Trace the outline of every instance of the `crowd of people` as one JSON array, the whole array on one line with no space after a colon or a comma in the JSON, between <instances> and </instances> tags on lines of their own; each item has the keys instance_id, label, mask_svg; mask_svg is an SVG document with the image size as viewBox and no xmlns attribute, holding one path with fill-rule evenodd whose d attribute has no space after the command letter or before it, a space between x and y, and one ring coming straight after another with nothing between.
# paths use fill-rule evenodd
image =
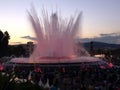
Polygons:
<instances>
[{"instance_id":1,"label":"crowd of people","mask_svg":"<svg viewBox=\"0 0 120 90\"><path fill-rule=\"evenodd\" d=\"M23 71L22 70L21 75L24 75L24 78L27 78L31 80L36 84L45 88L49 88L49 90L120 90L120 68L114 68L116 67L110 68L99 68L93 67L86 70L87 69L81 69L78 71L69 70L69 71L62 70L61 72L56 71L52 72L42 72L38 69L37 71L32 71L29 73L25 72L27 71ZM17 74L18 76L21 74Z\"/></svg>"}]
</instances>

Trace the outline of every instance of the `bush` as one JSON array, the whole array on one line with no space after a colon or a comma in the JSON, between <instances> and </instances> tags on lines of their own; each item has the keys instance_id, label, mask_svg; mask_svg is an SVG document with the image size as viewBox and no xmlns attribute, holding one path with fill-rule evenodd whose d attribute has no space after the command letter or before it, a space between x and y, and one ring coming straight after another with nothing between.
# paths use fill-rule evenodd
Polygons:
<instances>
[{"instance_id":1,"label":"bush","mask_svg":"<svg viewBox=\"0 0 120 90\"><path fill-rule=\"evenodd\" d=\"M16 77L14 73L12 71L11 73L5 72L3 75L3 72L0 72L0 90L46 90L44 89L38 85L36 84L31 83L30 81L24 82L19 83L14 80Z\"/></svg>"}]
</instances>

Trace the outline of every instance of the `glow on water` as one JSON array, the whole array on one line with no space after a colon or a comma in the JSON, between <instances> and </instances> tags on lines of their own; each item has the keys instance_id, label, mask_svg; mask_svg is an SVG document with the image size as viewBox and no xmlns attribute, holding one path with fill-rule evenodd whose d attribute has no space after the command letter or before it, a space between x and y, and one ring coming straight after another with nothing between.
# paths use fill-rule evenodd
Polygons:
<instances>
[{"instance_id":1,"label":"glow on water","mask_svg":"<svg viewBox=\"0 0 120 90\"><path fill-rule=\"evenodd\" d=\"M30 12L28 12L30 22L35 33L37 38L37 44L35 50L34 50L32 55L30 56L30 60L38 60L35 58L48 57L69 57L75 55L75 54L74 50L75 46L74 40L77 33L80 28L80 21L81 13L76 17L70 17L68 20L64 19L57 14L59 13L52 13L50 17L46 11L43 11L43 18L39 18L34 8L32 8Z\"/></svg>"}]
</instances>

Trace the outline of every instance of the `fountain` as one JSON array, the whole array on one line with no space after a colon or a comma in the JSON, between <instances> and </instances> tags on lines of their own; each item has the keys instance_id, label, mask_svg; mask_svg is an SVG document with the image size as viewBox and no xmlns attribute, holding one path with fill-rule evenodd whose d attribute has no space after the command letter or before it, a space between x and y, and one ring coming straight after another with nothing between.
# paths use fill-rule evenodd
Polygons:
<instances>
[{"instance_id":1,"label":"fountain","mask_svg":"<svg viewBox=\"0 0 120 90\"><path fill-rule=\"evenodd\" d=\"M75 45L75 44L74 40L77 33L80 28L80 23L81 13L75 18L76 17L71 17L68 22L66 19L62 19L62 17L59 17L57 13L52 13L50 17L49 16L47 12L43 11L43 19L41 19L38 17L36 12L34 8L32 8L31 12L28 12L29 19L33 29L35 32L37 38L37 42L36 47L32 54L29 58L13 58L11 61L7 62L6 67L15 65L22 68L29 68L40 67L45 70L56 68L67 67L76 67L76 69L79 69L81 65L85 64L86 65L102 65L107 66L107 64L103 61L99 59L94 57L90 57L87 52L86 56L82 56L78 57L75 55L75 49L74 51ZM82 46L81 49L82 51L83 49L85 53L86 52L85 50Z\"/></svg>"}]
</instances>

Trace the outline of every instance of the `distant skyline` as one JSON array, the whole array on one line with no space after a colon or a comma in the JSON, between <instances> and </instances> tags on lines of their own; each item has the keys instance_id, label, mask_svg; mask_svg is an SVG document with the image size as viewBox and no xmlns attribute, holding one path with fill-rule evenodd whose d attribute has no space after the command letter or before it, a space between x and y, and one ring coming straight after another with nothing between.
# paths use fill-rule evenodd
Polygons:
<instances>
[{"instance_id":1,"label":"distant skyline","mask_svg":"<svg viewBox=\"0 0 120 90\"><path fill-rule=\"evenodd\" d=\"M11 37L10 42L10 44L14 44L25 43L31 39L32 38L34 38L34 33L31 28L27 15L27 11L29 11L31 7L31 2L34 5L40 17L41 15L42 17L41 12L42 8L44 8L50 13L54 11L58 11L63 18L68 18L72 15L75 15L82 11L83 12L82 21L82 31L77 35L83 38L94 38L91 40L100 40L105 42L114 43L120 43L120 0L0 0L0 28L4 33L4 31L8 31ZM24 37L29 36L26 38ZM30 37L29 39L27 38ZM107 38L110 37L112 38Z\"/></svg>"}]
</instances>

